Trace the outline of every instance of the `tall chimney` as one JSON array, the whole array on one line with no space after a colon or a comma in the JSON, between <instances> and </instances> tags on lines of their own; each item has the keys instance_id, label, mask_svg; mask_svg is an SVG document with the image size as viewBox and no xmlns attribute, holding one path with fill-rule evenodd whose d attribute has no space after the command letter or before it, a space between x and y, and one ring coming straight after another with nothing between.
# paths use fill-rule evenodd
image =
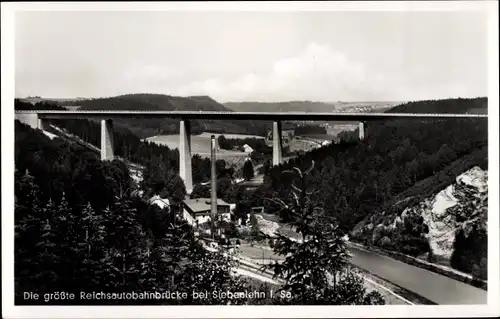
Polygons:
<instances>
[{"instance_id":1,"label":"tall chimney","mask_svg":"<svg viewBox=\"0 0 500 319\"><path fill-rule=\"evenodd\" d=\"M217 187L216 164L216 140L214 135L212 135L211 138L211 213L212 225L214 225L217 215ZM215 233L215 228L213 230Z\"/></svg>"}]
</instances>

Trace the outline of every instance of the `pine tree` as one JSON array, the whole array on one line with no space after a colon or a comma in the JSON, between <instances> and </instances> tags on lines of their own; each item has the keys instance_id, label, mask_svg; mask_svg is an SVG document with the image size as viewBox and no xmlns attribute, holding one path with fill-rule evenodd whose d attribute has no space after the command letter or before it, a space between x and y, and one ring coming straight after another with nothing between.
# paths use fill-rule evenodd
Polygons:
<instances>
[{"instance_id":1,"label":"pine tree","mask_svg":"<svg viewBox=\"0 0 500 319\"><path fill-rule=\"evenodd\" d=\"M15 261L14 265L15 271L15 282L16 300L22 301L22 291L40 291L35 281L35 277L38 271L36 266L37 258L37 247L38 241L41 235L41 218L40 220L41 208L40 195L38 185L35 184L33 176L26 170L25 174L21 177L19 182L16 186L15 199L15 208L14 212L15 216Z\"/></svg>"},{"instance_id":2,"label":"pine tree","mask_svg":"<svg viewBox=\"0 0 500 319\"><path fill-rule=\"evenodd\" d=\"M165 287L180 291L185 291L190 294L192 292L185 290L187 287L184 281L186 277L191 274L186 274L185 264L189 264L190 253L189 249L192 247L192 244L195 240L191 229L186 222L173 216L173 220L168 224L166 232L161 242L161 247L162 263L161 267L163 271L163 279L165 283Z\"/></svg>"},{"instance_id":3,"label":"pine tree","mask_svg":"<svg viewBox=\"0 0 500 319\"><path fill-rule=\"evenodd\" d=\"M180 176L170 171L168 175L168 180L166 184L167 192L168 195L174 205L179 205L181 201L185 199L186 195L186 189L184 183L184 182Z\"/></svg>"},{"instance_id":4,"label":"pine tree","mask_svg":"<svg viewBox=\"0 0 500 319\"><path fill-rule=\"evenodd\" d=\"M17 226L22 219L28 215L33 215L34 212L39 212L40 208L40 198L41 196L39 186L35 182L35 178L26 170L24 175L21 176L19 180L16 184L15 193L16 202L15 221Z\"/></svg>"},{"instance_id":5,"label":"pine tree","mask_svg":"<svg viewBox=\"0 0 500 319\"><path fill-rule=\"evenodd\" d=\"M279 198L270 199L280 205L291 217L290 225L301 235L302 239L297 241L277 233L274 237L274 252L285 257L284 262L267 265L274 271L274 277L284 279L285 283L279 290L288 292L291 298L281 300L287 304L362 304L366 299L366 292L361 282L355 280L346 268L349 256L345 242L342 238L343 234L334 220L325 215L322 208L315 203L311 197L315 192L307 192L307 176L314 167L314 160L309 169L304 172L297 167L286 173L296 173L300 188L293 181L288 204ZM266 236L269 240L272 236Z\"/></svg>"},{"instance_id":6,"label":"pine tree","mask_svg":"<svg viewBox=\"0 0 500 319\"><path fill-rule=\"evenodd\" d=\"M37 251L36 255L33 257L32 262L35 266L34 268L39 270L35 273L34 283L38 288L38 289L44 292L50 292L59 290L61 288L60 283L61 285L59 274L61 256L57 250L57 235L54 231L54 227L49 219L47 219L40 225L41 231L41 235L36 245ZM45 209L48 209L52 208L52 204L50 201Z\"/></svg>"},{"instance_id":7,"label":"pine tree","mask_svg":"<svg viewBox=\"0 0 500 319\"><path fill-rule=\"evenodd\" d=\"M117 198L113 206L109 211L110 215L110 219L106 222L106 227L108 231L107 242L112 244L109 251L112 262L111 268L114 270L114 278L112 282L119 290L128 291L137 287L142 262L147 253L147 248L146 235L139 222L137 209L131 207L130 199L126 197Z\"/></svg>"},{"instance_id":8,"label":"pine tree","mask_svg":"<svg viewBox=\"0 0 500 319\"><path fill-rule=\"evenodd\" d=\"M236 304L243 304L248 302L243 299L229 300L214 298L211 293L204 300L192 300L190 294L191 291L243 291L247 288L244 281L232 274L232 268L237 266L237 262L231 258L229 254L223 250L216 252L210 252L206 250L199 244L195 238L190 236L189 241L189 246L187 258L184 262L184 269L179 282L176 288L188 292L188 299L185 304L219 305Z\"/></svg>"},{"instance_id":9,"label":"pine tree","mask_svg":"<svg viewBox=\"0 0 500 319\"><path fill-rule=\"evenodd\" d=\"M251 225L251 235L254 240L259 241L261 238L261 232L258 221L255 215L251 215L250 221Z\"/></svg>"},{"instance_id":10,"label":"pine tree","mask_svg":"<svg viewBox=\"0 0 500 319\"><path fill-rule=\"evenodd\" d=\"M254 178L254 169L251 160L246 160L243 167L243 176L246 180L250 180Z\"/></svg>"},{"instance_id":11,"label":"pine tree","mask_svg":"<svg viewBox=\"0 0 500 319\"><path fill-rule=\"evenodd\" d=\"M106 242L106 236L105 221L102 213L97 214L89 203L81 210L81 217L78 225L74 226L73 231L78 239L75 245L78 255L77 257L80 263L78 271L81 277L80 287L90 290L94 290L99 287L100 288L107 287L109 282L111 281L109 271L106 261L107 253L109 248Z\"/></svg>"},{"instance_id":12,"label":"pine tree","mask_svg":"<svg viewBox=\"0 0 500 319\"><path fill-rule=\"evenodd\" d=\"M467 265L465 265L465 262L463 257L465 248L466 238L466 237L463 230L459 229L456 234L453 246L453 251L450 259L450 263L452 267L458 270L465 271L467 270Z\"/></svg>"},{"instance_id":13,"label":"pine tree","mask_svg":"<svg viewBox=\"0 0 500 319\"><path fill-rule=\"evenodd\" d=\"M69 206L68 202L64 193L58 206L54 208L54 231L57 235L58 239L58 253L60 256L60 262L59 271L65 291L79 292L78 280L81 280L80 272L81 268L79 251L77 246L78 242L78 235L76 229L79 225L79 222L73 211Z\"/></svg>"}]
</instances>

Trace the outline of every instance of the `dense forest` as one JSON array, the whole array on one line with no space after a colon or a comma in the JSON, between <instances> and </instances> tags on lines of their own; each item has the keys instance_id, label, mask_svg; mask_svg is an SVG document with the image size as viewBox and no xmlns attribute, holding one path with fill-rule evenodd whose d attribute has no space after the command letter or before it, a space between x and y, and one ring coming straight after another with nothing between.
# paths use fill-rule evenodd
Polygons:
<instances>
[{"instance_id":1,"label":"dense forest","mask_svg":"<svg viewBox=\"0 0 500 319\"><path fill-rule=\"evenodd\" d=\"M274 202L265 199L274 197L285 198L292 188L293 176L282 173L295 166L305 168L314 160L317 164L308 178L308 183L316 191L314 201L320 203L326 214L335 218L344 232L350 232L358 222L379 212L385 212L385 219L389 216L395 217L407 207L417 204L425 198L436 193L445 187L453 183L456 176L475 166L486 169L488 165L487 151L488 137L487 119L438 119L434 120L398 120L373 122L367 123L365 131L366 139L356 142L358 131L342 133L343 141L307 153L296 158L281 166L272 168L267 175L264 184L252 193L243 193L239 201L238 209L247 210L251 207L264 205L267 211L281 214L284 221L289 218ZM481 98L413 102L394 108L390 112L420 112L421 108L426 112L466 113L471 109L486 109L487 99ZM394 235L394 249L413 255L429 251L429 244L420 237L426 228L420 217L413 221L409 219L399 235ZM369 238L352 238L364 242ZM474 233L468 235L475 237Z\"/></svg>"},{"instance_id":2,"label":"dense forest","mask_svg":"<svg viewBox=\"0 0 500 319\"><path fill-rule=\"evenodd\" d=\"M294 134L299 136L304 135L318 135L318 134L322 135L326 135L327 131L325 127L320 126L316 125L301 125L303 126L296 127L294 130Z\"/></svg>"},{"instance_id":3,"label":"dense forest","mask_svg":"<svg viewBox=\"0 0 500 319\"><path fill-rule=\"evenodd\" d=\"M51 140L40 132L16 121L15 222L15 272L16 304L47 304L47 300L25 300L22 292L31 292L40 294L64 291L76 295L75 299L53 299L49 304L224 304L228 300L193 300L190 293L193 289L199 291L210 289L242 289L248 286L247 281L230 275L231 260L218 253L211 253L202 248L194 236L190 227L176 217L173 210L148 205L143 199L131 195L129 169L120 161L102 162L93 153L59 139ZM122 298L115 300L82 300L80 296L81 291L89 293L93 291L118 294L122 292L141 291L160 292L171 291L186 292L189 298L181 300L134 300ZM178 192L184 192L182 182L175 186Z\"/></svg>"},{"instance_id":4,"label":"dense forest","mask_svg":"<svg viewBox=\"0 0 500 319\"><path fill-rule=\"evenodd\" d=\"M477 98L454 98L437 100L416 101L408 102L397 106L387 111L389 113L442 113L465 114L470 113L487 114L487 97L479 97Z\"/></svg>"},{"instance_id":5,"label":"dense forest","mask_svg":"<svg viewBox=\"0 0 500 319\"><path fill-rule=\"evenodd\" d=\"M14 104L15 111L16 110L63 110L61 111L68 110L54 102L47 101L43 101L35 103L32 103L24 102L19 99L15 99Z\"/></svg>"}]
</instances>

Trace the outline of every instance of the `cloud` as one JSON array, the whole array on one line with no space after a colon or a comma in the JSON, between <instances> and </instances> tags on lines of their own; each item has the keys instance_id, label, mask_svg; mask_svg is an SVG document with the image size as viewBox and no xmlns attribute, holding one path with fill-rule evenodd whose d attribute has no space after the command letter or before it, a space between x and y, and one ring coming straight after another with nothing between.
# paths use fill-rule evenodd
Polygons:
<instances>
[{"instance_id":1,"label":"cloud","mask_svg":"<svg viewBox=\"0 0 500 319\"><path fill-rule=\"evenodd\" d=\"M276 61L268 72L263 74L256 74L252 73L243 75L234 79L211 78L201 81L194 82L178 88L175 93L181 95L210 95L219 100L224 101L250 100L271 101L294 100L320 100L324 101L347 100L360 100L380 96L383 84L389 82L390 78L368 71L360 62L349 59L346 55L327 46L311 42L301 53L296 56L283 59Z\"/></svg>"},{"instance_id":2,"label":"cloud","mask_svg":"<svg viewBox=\"0 0 500 319\"><path fill-rule=\"evenodd\" d=\"M153 64L134 64L126 69L121 78L121 89L126 91L137 92L166 93L176 82L184 76L183 72L179 69L168 66Z\"/></svg>"}]
</instances>

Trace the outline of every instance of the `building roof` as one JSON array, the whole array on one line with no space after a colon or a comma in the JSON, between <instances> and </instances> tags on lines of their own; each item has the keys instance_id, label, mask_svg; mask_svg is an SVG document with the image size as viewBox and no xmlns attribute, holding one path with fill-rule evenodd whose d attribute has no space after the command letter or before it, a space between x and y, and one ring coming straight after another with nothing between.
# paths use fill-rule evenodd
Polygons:
<instances>
[{"instance_id":1,"label":"building roof","mask_svg":"<svg viewBox=\"0 0 500 319\"><path fill-rule=\"evenodd\" d=\"M244 146L243 144L243 148L246 150L244 151L251 152L253 151L253 148L247 144L245 144Z\"/></svg>"},{"instance_id":2,"label":"building roof","mask_svg":"<svg viewBox=\"0 0 500 319\"><path fill-rule=\"evenodd\" d=\"M188 207L192 212L199 212L206 211L211 209L211 199L209 198L198 198L196 199L191 199L183 200L184 205ZM221 199L217 198L217 206L226 206L230 207L228 206L230 205Z\"/></svg>"},{"instance_id":3,"label":"building roof","mask_svg":"<svg viewBox=\"0 0 500 319\"><path fill-rule=\"evenodd\" d=\"M154 204L158 206L163 209L166 206L170 206L170 202L168 198L162 198L158 195L154 195L156 196L151 197L149 201L150 204Z\"/></svg>"}]
</instances>

